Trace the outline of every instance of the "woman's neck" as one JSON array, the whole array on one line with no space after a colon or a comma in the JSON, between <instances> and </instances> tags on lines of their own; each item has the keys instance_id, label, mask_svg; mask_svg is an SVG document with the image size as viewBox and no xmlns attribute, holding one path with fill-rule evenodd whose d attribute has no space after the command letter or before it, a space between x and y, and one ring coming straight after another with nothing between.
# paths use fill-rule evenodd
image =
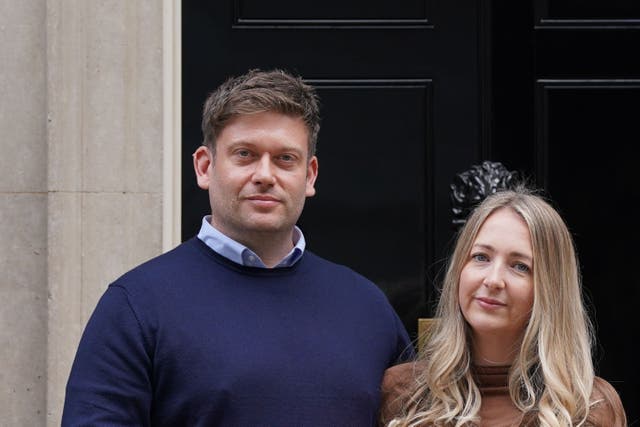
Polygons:
<instances>
[{"instance_id":1,"label":"woman's neck","mask_svg":"<svg viewBox=\"0 0 640 427\"><path fill-rule=\"evenodd\" d=\"M473 363L480 366L500 366L511 365L519 350L521 340L502 335L474 333L472 340L473 356Z\"/></svg>"}]
</instances>

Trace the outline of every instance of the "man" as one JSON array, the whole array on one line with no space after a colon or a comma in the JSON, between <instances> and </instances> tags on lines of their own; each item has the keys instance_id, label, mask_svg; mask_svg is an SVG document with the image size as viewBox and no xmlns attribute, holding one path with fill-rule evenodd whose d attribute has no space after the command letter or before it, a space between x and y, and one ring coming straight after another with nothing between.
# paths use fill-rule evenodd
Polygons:
<instances>
[{"instance_id":1,"label":"man","mask_svg":"<svg viewBox=\"0 0 640 427\"><path fill-rule=\"evenodd\" d=\"M304 234L296 225L306 198L314 195L319 162L314 153L319 126L318 102L314 90L300 79L279 70L267 71L254 70L225 82L205 102L203 117L204 144L193 155L198 185L209 193L212 214L204 217L198 236L130 271L110 285L97 306L82 337L67 386L62 425L223 426L375 426L379 402L379 386L385 369L412 355L406 331L383 293L371 282L350 269L324 260L305 249Z\"/></svg>"}]
</instances>

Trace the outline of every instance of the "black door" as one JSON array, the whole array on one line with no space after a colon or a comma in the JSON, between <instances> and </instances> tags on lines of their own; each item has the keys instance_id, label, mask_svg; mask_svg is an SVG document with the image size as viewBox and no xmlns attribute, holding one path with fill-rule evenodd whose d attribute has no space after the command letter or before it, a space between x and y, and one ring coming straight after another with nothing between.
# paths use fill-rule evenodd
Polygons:
<instances>
[{"instance_id":1,"label":"black door","mask_svg":"<svg viewBox=\"0 0 640 427\"><path fill-rule=\"evenodd\" d=\"M519 2L495 2L491 16L492 88L492 156L514 168L525 172L547 191L562 213L574 236L580 260L587 303L596 326L596 366L600 375L610 381L620 393L631 425L640 425L640 368L631 346L640 339L640 324L635 313L640 295L640 279L634 254L640 237L637 208L640 201L640 178L636 173L638 144L640 137L640 3L635 1L549 1L537 0L525 5Z\"/></svg>"},{"instance_id":2,"label":"black door","mask_svg":"<svg viewBox=\"0 0 640 427\"><path fill-rule=\"evenodd\" d=\"M452 176L482 158L479 106L478 11L468 2L396 1L331 1L316 2L241 0L235 1L183 1L183 238L191 237L198 230L202 215L209 211L206 193L196 187L190 157L202 138L199 126L201 106L207 94L231 74L243 73L250 68L284 68L299 74L318 88L323 120L318 143L319 173L316 196L308 201L300 222L310 249L323 257L348 265L376 282L386 293L415 339L418 317L431 315L427 302L431 297L430 276L439 268L444 248L451 237L448 189Z\"/></svg>"},{"instance_id":3,"label":"black door","mask_svg":"<svg viewBox=\"0 0 640 427\"><path fill-rule=\"evenodd\" d=\"M309 2L244 0L220 1L191 0L183 3L183 239L193 236L209 209L206 193L196 188L190 155L201 142L200 123L201 106L207 94L227 77L254 68L284 68L299 74L319 88L323 120L318 147L320 169L316 196L308 201L300 223L311 251L351 267L372 279L386 292L414 339L418 317L430 316L435 295L433 282L442 267L452 235L449 187L455 175L484 160L496 160L530 178L548 190L574 233L581 261L588 303L597 326L597 365L599 374L612 382L621 394L631 425L640 418L640 369L629 346L640 339L639 323L633 315L640 285L632 254L639 237L635 208L640 200L634 147L639 140L640 70L640 6L634 0L596 1L467 2L457 1L337 1Z\"/></svg>"}]
</instances>

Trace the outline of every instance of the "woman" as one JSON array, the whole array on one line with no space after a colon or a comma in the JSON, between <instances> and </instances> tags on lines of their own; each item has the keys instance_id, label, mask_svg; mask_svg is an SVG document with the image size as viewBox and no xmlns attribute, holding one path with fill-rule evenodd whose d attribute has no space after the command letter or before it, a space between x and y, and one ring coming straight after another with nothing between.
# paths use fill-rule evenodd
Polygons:
<instances>
[{"instance_id":1,"label":"woman","mask_svg":"<svg viewBox=\"0 0 640 427\"><path fill-rule=\"evenodd\" d=\"M541 197L523 187L505 190L489 196L475 209L461 230L447 270L436 314L438 320L417 361L389 368L384 377L381 424L391 426L626 426L626 416L617 392L608 382L594 375L591 352L593 332L582 300L579 268L571 236L559 214Z\"/></svg>"}]
</instances>

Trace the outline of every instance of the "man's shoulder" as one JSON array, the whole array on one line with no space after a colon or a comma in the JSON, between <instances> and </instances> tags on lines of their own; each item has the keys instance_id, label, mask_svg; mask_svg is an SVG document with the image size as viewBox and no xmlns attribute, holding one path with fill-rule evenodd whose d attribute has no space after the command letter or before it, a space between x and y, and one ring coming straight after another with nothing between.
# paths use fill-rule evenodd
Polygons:
<instances>
[{"instance_id":1,"label":"man's shoulder","mask_svg":"<svg viewBox=\"0 0 640 427\"><path fill-rule=\"evenodd\" d=\"M305 256L308 262L312 262L321 265L326 268L332 268L340 270L345 270L354 271L350 267L344 264L339 261L329 259L312 251L307 249L305 252Z\"/></svg>"},{"instance_id":2,"label":"man's shoulder","mask_svg":"<svg viewBox=\"0 0 640 427\"><path fill-rule=\"evenodd\" d=\"M326 274L338 277L341 276L350 278L357 281L367 282L368 283L375 286L372 281L362 274L345 264L327 259L308 250L305 253L306 262L313 267L317 268Z\"/></svg>"},{"instance_id":3,"label":"man's shoulder","mask_svg":"<svg viewBox=\"0 0 640 427\"><path fill-rule=\"evenodd\" d=\"M334 261L329 260L307 250L305 254L307 269L320 276L325 286L333 286L343 291L351 291L361 295L366 294L371 296L378 300L387 301L385 294L380 287L362 273L359 272L347 265Z\"/></svg>"},{"instance_id":4,"label":"man's shoulder","mask_svg":"<svg viewBox=\"0 0 640 427\"><path fill-rule=\"evenodd\" d=\"M170 250L147 260L141 263L123 274L111 284L126 288L135 283L137 287L145 283L161 281L169 278L184 277L185 273L193 270L192 266L202 262L202 260L198 255L197 243L192 238L182 243Z\"/></svg>"}]
</instances>

